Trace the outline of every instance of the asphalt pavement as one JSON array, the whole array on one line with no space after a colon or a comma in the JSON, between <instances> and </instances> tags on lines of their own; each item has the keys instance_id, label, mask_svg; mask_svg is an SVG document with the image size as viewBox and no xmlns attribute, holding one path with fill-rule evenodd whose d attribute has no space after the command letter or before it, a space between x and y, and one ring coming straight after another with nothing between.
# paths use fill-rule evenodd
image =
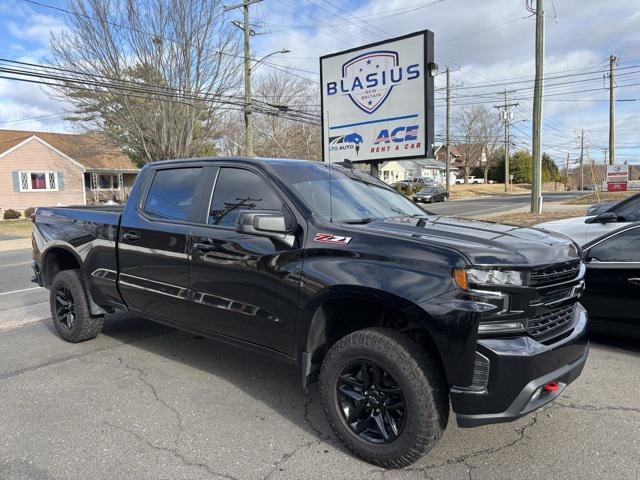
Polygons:
<instances>
[{"instance_id":1,"label":"asphalt pavement","mask_svg":"<svg viewBox=\"0 0 640 480\"><path fill-rule=\"evenodd\" d=\"M436 214L468 216L484 215L496 213L509 212L516 209L530 206L530 193L519 194L494 195L463 200L458 200L429 204L419 204L427 210ZM543 195L543 202L552 203L564 201L583 195L588 192L569 191L571 192L545 192Z\"/></svg>"},{"instance_id":2,"label":"asphalt pavement","mask_svg":"<svg viewBox=\"0 0 640 480\"><path fill-rule=\"evenodd\" d=\"M66 343L57 336L50 321L46 290L30 290L27 295L7 292L29 287L28 255L23 251L0 255L0 303L0 479L227 479L231 480L294 479L617 479L638 478L638 458L640 454L640 343L607 338L594 341L583 375L553 404L513 423L466 429L457 428L453 416L439 445L416 465L400 471L386 471L349 456L325 422L316 387L306 394L301 387L299 371L288 364L123 314L107 316L103 332L97 339L77 344Z\"/></svg>"}]
</instances>

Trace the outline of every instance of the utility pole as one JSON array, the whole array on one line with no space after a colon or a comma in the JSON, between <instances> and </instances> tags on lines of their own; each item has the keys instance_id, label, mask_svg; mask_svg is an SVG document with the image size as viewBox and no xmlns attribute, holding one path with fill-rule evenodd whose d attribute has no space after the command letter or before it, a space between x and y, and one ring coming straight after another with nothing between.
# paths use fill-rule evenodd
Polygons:
<instances>
[{"instance_id":1,"label":"utility pole","mask_svg":"<svg viewBox=\"0 0 640 480\"><path fill-rule=\"evenodd\" d=\"M446 144L445 153L446 154L445 161L445 175L446 177L445 184L447 192L451 191L450 190L450 68L447 64L446 69L446 127L445 140Z\"/></svg>"},{"instance_id":2,"label":"utility pole","mask_svg":"<svg viewBox=\"0 0 640 480\"><path fill-rule=\"evenodd\" d=\"M603 165L603 174L602 185L604 188L605 181L606 183L607 167L607 155L608 147L607 149L606 147L602 149L604 154Z\"/></svg>"},{"instance_id":3,"label":"utility pole","mask_svg":"<svg viewBox=\"0 0 640 480\"><path fill-rule=\"evenodd\" d=\"M582 130L581 133L581 140L580 161L580 174L579 187L580 191L584 191L584 184L583 165L584 161L583 157L584 153L584 130Z\"/></svg>"},{"instance_id":4,"label":"utility pole","mask_svg":"<svg viewBox=\"0 0 640 480\"><path fill-rule=\"evenodd\" d=\"M610 65L609 78L609 91L610 95L609 116L609 164L612 165L615 163L615 95L614 72L614 67L617 61L617 56L612 54L609 58Z\"/></svg>"},{"instance_id":5,"label":"utility pole","mask_svg":"<svg viewBox=\"0 0 640 480\"><path fill-rule=\"evenodd\" d=\"M253 127L251 89L251 62L250 37L255 34L250 27L249 5L263 1L261 0L243 0L242 3L223 7L224 12L243 7L243 22L241 27L239 22L234 22L234 24L243 30L244 42L244 109L245 131L245 155L249 157L253 157Z\"/></svg>"},{"instance_id":6,"label":"utility pole","mask_svg":"<svg viewBox=\"0 0 640 480\"><path fill-rule=\"evenodd\" d=\"M536 0L536 6L535 10L529 6L529 2L527 2L527 8L536 15L535 58L535 75L533 109L532 144L532 186L531 213L541 213L542 209L542 176L541 143L542 109L543 81L544 45L544 11L543 0Z\"/></svg>"},{"instance_id":7,"label":"utility pole","mask_svg":"<svg viewBox=\"0 0 640 480\"><path fill-rule=\"evenodd\" d=\"M569 182L569 165L570 155L571 154L567 153L565 171L565 191L567 186L568 188Z\"/></svg>"},{"instance_id":8,"label":"utility pole","mask_svg":"<svg viewBox=\"0 0 640 480\"><path fill-rule=\"evenodd\" d=\"M518 106L518 103L508 104L508 93L512 93L505 89L504 94L504 104L493 106L500 111L501 120L503 121L504 125L505 173L505 192L510 191L510 168L509 163L510 121L513 117L513 112L509 109L512 107Z\"/></svg>"}]
</instances>

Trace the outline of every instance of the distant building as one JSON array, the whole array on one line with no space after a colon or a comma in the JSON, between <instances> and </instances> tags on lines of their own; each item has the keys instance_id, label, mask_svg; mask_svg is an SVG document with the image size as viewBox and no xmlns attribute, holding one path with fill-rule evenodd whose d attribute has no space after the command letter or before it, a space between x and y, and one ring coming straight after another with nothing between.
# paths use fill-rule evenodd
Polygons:
<instances>
[{"instance_id":1,"label":"distant building","mask_svg":"<svg viewBox=\"0 0 640 480\"><path fill-rule=\"evenodd\" d=\"M4 210L8 209L23 210L29 207L67 205L83 205L111 201L122 202L126 200L139 169L131 160L103 136L92 134L64 134L28 131L0 130L0 208Z\"/></svg>"},{"instance_id":2,"label":"distant building","mask_svg":"<svg viewBox=\"0 0 640 480\"><path fill-rule=\"evenodd\" d=\"M389 184L399 181L412 179L417 177L424 178L431 178L437 183L445 183L445 163L434 159L420 159L418 160L391 160L383 163L379 170L380 179ZM456 167L452 167L452 170Z\"/></svg>"},{"instance_id":3,"label":"distant building","mask_svg":"<svg viewBox=\"0 0 640 480\"><path fill-rule=\"evenodd\" d=\"M458 177L464 177L465 173L465 165L468 165L470 170L477 167L482 168L486 165L487 159L487 153L485 145L481 143L471 143L467 144L450 144L449 149L449 157L450 165L456 168L458 173ZM434 157L441 162L445 162L446 152L446 148L443 144L434 148Z\"/></svg>"}]
</instances>

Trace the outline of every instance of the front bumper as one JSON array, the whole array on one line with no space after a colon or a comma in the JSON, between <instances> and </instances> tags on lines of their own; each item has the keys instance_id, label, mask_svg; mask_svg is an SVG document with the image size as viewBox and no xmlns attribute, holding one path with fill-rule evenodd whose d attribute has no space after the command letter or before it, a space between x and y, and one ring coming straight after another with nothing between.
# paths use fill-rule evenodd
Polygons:
<instances>
[{"instance_id":1,"label":"front bumper","mask_svg":"<svg viewBox=\"0 0 640 480\"><path fill-rule=\"evenodd\" d=\"M471 427L494 423L513 421L539 408L557 398L566 386L575 380L581 373L586 362L589 347L587 337L587 312L581 305L577 304L574 315L574 327L570 334L556 343L546 345L526 336L505 338L479 339L477 343L477 351L489 360L489 379L486 390L479 392L466 391L462 388L452 387L451 398L453 409L457 416L457 424L462 427ZM551 382L557 382L558 390L547 391L542 387Z\"/></svg>"}]
</instances>

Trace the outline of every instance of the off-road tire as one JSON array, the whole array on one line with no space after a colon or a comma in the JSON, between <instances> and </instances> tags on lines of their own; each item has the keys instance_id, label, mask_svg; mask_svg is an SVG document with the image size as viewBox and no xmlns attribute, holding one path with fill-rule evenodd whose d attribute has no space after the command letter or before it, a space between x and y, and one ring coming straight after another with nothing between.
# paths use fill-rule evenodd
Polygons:
<instances>
[{"instance_id":1,"label":"off-road tire","mask_svg":"<svg viewBox=\"0 0 640 480\"><path fill-rule=\"evenodd\" d=\"M370 463L387 468L401 468L411 465L434 447L446 427L449 411L449 403L444 375L437 362L430 357L425 350L410 338L394 330L385 328L371 328L354 332L342 338L331 347L323 362L320 375L320 390L323 406L329 422L337 437L357 456ZM391 375L401 388L406 402L406 417L404 427L396 439L387 444L376 444L363 439L351 430L344 419L338 403L337 384L339 376L345 366L354 360L364 360L376 362Z\"/></svg>"},{"instance_id":2,"label":"off-road tire","mask_svg":"<svg viewBox=\"0 0 640 480\"><path fill-rule=\"evenodd\" d=\"M91 316L87 297L83 279L80 270L63 270L56 275L51 285L50 292L50 301L51 313L54 325L59 335L65 340L69 342L75 343L95 338L100 332L103 326L104 316ZM73 323L70 329L67 327L63 320L59 318L56 297L60 287L64 287L68 291L72 298L73 304Z\"/></svg>"}]
</instances>

